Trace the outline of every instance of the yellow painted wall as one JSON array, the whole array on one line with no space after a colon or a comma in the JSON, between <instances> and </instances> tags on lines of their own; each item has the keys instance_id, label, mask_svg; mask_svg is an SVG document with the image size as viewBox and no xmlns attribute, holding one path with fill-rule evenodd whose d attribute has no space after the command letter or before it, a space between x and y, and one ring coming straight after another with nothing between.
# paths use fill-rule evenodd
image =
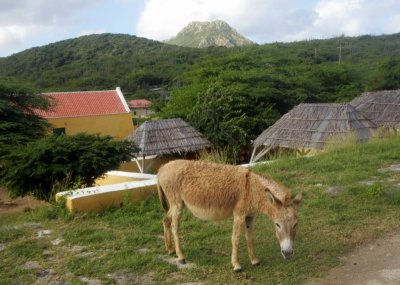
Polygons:
<instances>
[{"instance_id":1,"label":"yellow painted wall","mask_svg":"<svg viewBox=\"0 0 400 285\"><path fill-rule=\"evenodd\" d=\"M129 177L125 176L111 175L109 174L105 176L96 180L95 183L96 186L108 185L120 183L129 182L147 180L144 178L142 179Z\"/></svg>"},{"instance_id":2,"label":"yellow painted wall","mask_svg":"<svg viewBox=\"0 0 400 285\"><path fill-rule=\"evenodd\" d=\"M122 206L124 202L128 199L133 203L139 202L149 197L157 191L156 185L152 186L142 187L131 189L125 189L125 190L109 192L71 199L68 196L66 199L66 203L67 209L71 212L91 212L89 211L97 212L103 210L108 207L117 207Z\"/></svg>"},{"instance_id":3,"label":"yellow painted wall","mask_svg":"<svg viewBox=\"0 0 400 285\"><path fill-rule=\"evenodd\" d=\"M54 128L65 128L66 134L74 134L82 132L93 134L109 135L121 139L125 139L133 130L133 124L132 119L130 113L121 114L90 116L75 117L55 118L51 118L47 120L51 123Z\"/></svg>"}]
</instances>

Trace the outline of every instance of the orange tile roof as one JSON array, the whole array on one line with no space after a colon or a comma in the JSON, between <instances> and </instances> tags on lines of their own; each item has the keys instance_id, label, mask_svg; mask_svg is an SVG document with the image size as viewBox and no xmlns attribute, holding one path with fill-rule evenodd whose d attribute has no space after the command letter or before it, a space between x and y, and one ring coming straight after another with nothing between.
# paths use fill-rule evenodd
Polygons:
<instances>
[{"instance_id":1,"label":"orange tile roof","mask_svg":"<svg viewBox=\"0 0 400 285\"><path fill-rule=\"evenodd\" d=\"M66 92L57 92L45 93L45 95L49 96L53 102L53 106L49 111L35 110L38 115L48 119L50 118L73 117L83 116L100 115L126 113L130 111L121 92L118 95L119 87L115 90L99 91Z\"/></svg>"},{"instance_id":2,"label":"orange tile roof","mask_svg":"<svg viewBox=\"0 0 400 285\"><path fill-rule=\"evenodd\" d=\"M146 108L151 106L151 101L144 99L138 99L136 100L132 100L128 101L128 103L129 107L133 109L134 108Z\"/></svg>"}]
</instances>

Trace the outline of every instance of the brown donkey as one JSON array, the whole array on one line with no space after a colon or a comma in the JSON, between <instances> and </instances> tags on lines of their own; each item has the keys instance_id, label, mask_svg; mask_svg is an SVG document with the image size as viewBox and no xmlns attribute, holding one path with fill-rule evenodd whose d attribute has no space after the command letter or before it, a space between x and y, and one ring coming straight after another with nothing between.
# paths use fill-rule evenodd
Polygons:
<instances>
[{"instance_id":1,"label":"brown donkey","mask_svg":"<svg viewBox=\"0 0 400 285\"><path fill-rule=\"evenodd\" d=\"M220 220L233 216L232 251L231 262L235 271L241 270L237 255L240 233L245 225L248 253L252 264L256 265L260 263L255 254L253 242L254 220L257 213L261 212L271 217L275 224L276 234L281 246L281 253L286 260L293 256L293 243L296 232L297 220L296 209L301 200L301 192L292 200L287 189L270 178L259 175L241 167L198 161L176 160L161 167L158 173L158 192L161 202L166 214L163 221L165 245L169 253L176 253L180 262L185 264L185 256L182 250L179 235L179 221L184 205L197 217L204 220ZM175 244L175 251L172 242L172 236Z\"/></svg>"}]
</instances>

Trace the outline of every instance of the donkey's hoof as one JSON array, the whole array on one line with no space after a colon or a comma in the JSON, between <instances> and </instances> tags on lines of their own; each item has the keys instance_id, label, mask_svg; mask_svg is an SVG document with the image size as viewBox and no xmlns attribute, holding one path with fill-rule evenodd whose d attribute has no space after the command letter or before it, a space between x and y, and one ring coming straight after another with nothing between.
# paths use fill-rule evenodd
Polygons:
<instances>
[{"instance_id":1,"label":"donkey's hoof","mask_svg":"<svg viewBox=\"0 0 400 285\"><path fill-rule=\"evenodd\" d=\"M256 266L260 265L260 260L256 259L257 260L251 261L251 264L254 266Z\"/></svg>"},{"instance_id":2,"label":"donkey's hoof","mask_svg":"<svg viewBox=\"0 0 400 285\"><path fill-rule=\"evenodd\" d=\"M178 263L181 264L186 264L186 260L184 259L178 259Z\"/></svg>"},{"instance_id":3,"label":"donkey's hoof","mask_svg":"<svg viewBox=\"0 0 400 285\"><path fill-rule=\"evenodd\" d=\"M242 270L241 266L235 266L233 270L235 271L233 272L241 272Z\"/></svg>"}]
</instances>

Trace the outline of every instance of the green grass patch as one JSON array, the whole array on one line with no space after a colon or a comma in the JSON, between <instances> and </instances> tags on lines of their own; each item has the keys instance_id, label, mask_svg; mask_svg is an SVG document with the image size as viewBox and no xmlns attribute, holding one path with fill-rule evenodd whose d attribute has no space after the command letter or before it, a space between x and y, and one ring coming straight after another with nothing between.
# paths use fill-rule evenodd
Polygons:
<instances>
[{"instance_id":1,"label":"green grass patch","mask_svg":"<svg viewBox=\"0 0 400 285\"><path fill-rule=\"evenodd\" d=\"M323 275L332 267L340 263L339 256L351 250L357 245L367 242L391 231L399 229L398 220L400 213L400 177L397 172L386 170L391 164L400 164L400 137L374 140L367 144L349 144L333 148L315 157L303 158L280 157L272 164L257 166L256 170L270 174L291 189L293 193L303 192L303 200L299 210L299 225L294 258L288 262L282 259L272 223L267 216L257 216L255 238L256 252L262 263L257 267L251 267L243 234L240 246L239 258L244 270L240 273L233 273L230 265L232 220L206 222L196 219L186 209L182 217L181 230L183 246L188 261L197 264L193 268L181 270L161 259L167 257L162 238L162 210L156 195L145 201L134 205L125 202L125 207L112 209L96 214L67 214L59 206L6 217L0 221L0 242L4 248L0 253L0 284L12 284L16 279L18 284L34 284L37 270L25 270L22 265L27 261L37 261L42 268L51 268L69 284L81 284L80 277L99 279L105 284L115 284L112 274L123 271L132 272L140 279L150 275L155 284L175 284L198 281L208 284L300 284L308 278ZM44 229L52 230L51 235L38 238L37 232ZM328 187L339 187L340 193L335 195L326 193ZM51 240L62 239L61 245L52 245ZM27 223L38 223L36 227L23 225ZM77 251L70 250L75 246L82 247Z\"/></svg>"}]
</instances>

